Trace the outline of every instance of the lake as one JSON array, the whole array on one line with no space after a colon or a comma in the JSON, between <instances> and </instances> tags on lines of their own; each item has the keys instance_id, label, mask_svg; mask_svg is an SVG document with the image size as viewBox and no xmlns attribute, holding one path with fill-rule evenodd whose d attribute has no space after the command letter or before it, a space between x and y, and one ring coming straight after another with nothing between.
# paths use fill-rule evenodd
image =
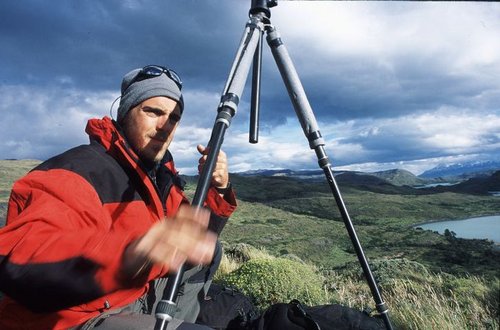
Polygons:
<instances>
[{"instance_id":1,"label":"lake","mask_svg":"<svg viewBox=\"0 0 500 330\"><path fill-rule=\"evenodd\" d=\"M456 233L456 237L471 239L488 239L500 244L500 215L495 216L489 216L465 219L463 220L443 221L423 224L415 226L428 230L438 231L442 235L446 228Z\"/></svg>"}]
</instances>

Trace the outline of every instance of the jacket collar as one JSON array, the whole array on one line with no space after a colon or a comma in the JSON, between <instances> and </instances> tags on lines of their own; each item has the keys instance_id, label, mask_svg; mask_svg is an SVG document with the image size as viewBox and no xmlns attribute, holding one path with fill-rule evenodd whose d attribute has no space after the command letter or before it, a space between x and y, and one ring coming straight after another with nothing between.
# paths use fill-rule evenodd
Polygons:
<instances>
[{"instance_id":1,"label":"jacket collar","mask_svg":"<svg viewBox=\"0 0 500 330\"><path fill-rule=\"evenodd\" d=\"M91 140L95 140L103 146L109 154L123 165L132 169L138 174L142 181L148 189L152 197L153 203L159 218L163 218L163 207L159 195L158 188L153 182L148 174L147 169L142 163L139 157L128 144L123 136L120 132L119 127L110 117L105 117L101 119L90 119L87 124L86 131ZM160 167L166 168L173 174L174 178L180 178L175 168L171 154L167 151ZM177 184L180 182L173 181Z\"/></svg>"},{"instance_id":2,"label":"jacket collar","mask_svg":"<svg viewBox=\"0 0 500 330\"><path fill-rule=\"evenodd\" d=\"M125 151L129 157L137 164L141 164L146 171L148 168L140 159L136 152L131 148L124 137L118 124L109 117L106 116L101 119L90 119L87 124L85 132L89 135L91 140L95 140L105 147L108 153L116 156L116 153L123 154ZM160 164L167 167L174 175L178 174L171 154L168 149Z\"/></svg>"}]
</instances>

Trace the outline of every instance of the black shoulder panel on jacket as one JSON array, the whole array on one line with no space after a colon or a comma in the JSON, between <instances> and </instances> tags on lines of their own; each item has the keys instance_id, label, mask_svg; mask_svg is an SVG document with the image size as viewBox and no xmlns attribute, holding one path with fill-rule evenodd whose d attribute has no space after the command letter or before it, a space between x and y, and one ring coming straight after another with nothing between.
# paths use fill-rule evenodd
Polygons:
<instances>
[{"instance_id":1,"label":"black shoulder panel on jacket","mask_svg":"<svg viewBox=\"0 0 500 330\"><path fill-rule=\"evenodd\" d=\"M136 200L144 200L145 193L141 195L138 189L143 186L140 184L138 175L131 170L127 170L119 164L119 162L106 152L103 146L96 142L92 142L88 145L82 145L69 150L46 161L38 166L34 170L45 171L55 169L62 169L70 171L82 177L92 185L98 194L102 203L128 202Z\"/></svg>"},{"instance_id":2,"label":"black shoulder panel on jacket","mask_svg":"<svg viewBox=\"0 0 500 330\"><path fill-rule=\"evenodd\" d=\"M35 312L52 312L91 301L103 295L103 291L95 284L94 275L97 269L95 263L82 257L77 257L59 262L51 263L43 263L23 265L17 265L9 262L7 257L0 256L0 287L4 293L21 303L26 307ZM16 284L12 285L13 280Z\"/></svg>"}]
</instances>

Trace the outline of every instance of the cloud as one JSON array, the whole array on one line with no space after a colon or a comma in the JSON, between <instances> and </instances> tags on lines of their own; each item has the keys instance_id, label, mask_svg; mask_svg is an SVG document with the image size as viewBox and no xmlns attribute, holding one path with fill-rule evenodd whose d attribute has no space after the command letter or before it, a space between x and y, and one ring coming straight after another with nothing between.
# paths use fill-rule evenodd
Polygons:
<instances>
[{"instance_id":1,"label":"cloud","mask_svg":"<svg viewBox=\"0 0 500 330\"><path fill-rule=\"evenodd\" d=\"M88 142L88 136L83 132L88 119L105 115L113 99L113 94L109 92L98 92L82 91L63 88L47 88L13 85L0 86L0 94L2 98L0 105L0 111L4 117L0 124L0 153L3 158L12 158L21 159L26 158L45 159L71 147Z\"/></svg>"},{"instance_id":2,"label":"cloud","mask_svg":"<svg viewBox=\"0 0 500 330\"><path fill-rule=\"evenodd\" d=\"M368 168L407 166L416 170L442 160L474 158L485 159L500 158L499 134L500 98L500 7L499 3L443 2L280 1L278 6L272 9L272 23L276 25L295 65L326 141L326 148L335 166L353 166ZM84 2L54 0L50 6L39 0L0 2L0 87L2 119L0 123L0 152L3 158L46 158L88 140L83 128L88 118L108 115L110 105L119 94L120 80L130 69L153 63L163 64L175 69L183 79L186 110L172 148L178 166L185 172L195 172L197 160L196 144L208 142L216 115L217 106L248 17L249 1L185 0L181 1L119 0ZM232 171L260 168L313 168L317 166L314 152L310 150L269 49L265 45L261 102L260 141L256 146L248 143L250 84L245 87L236 116L227 132L223 147L229 157Z\"/></svg>"},{"instance_id":3,"label":"cloud","mask_svg":"<svg viewBox=\"0 0 500 330\"><path fill-rule=\"evenodd\" d=\"M498 79L493 78L500 75L500 43L496 42L500 28L499 20L500 6L491 4L463 3L451 5L447 3L323 2L319 1L304 7L301 3L285 2L273 18L284 25L282 34L302 75L311 84L309 89L313 102L321 105L315 109L319 117L344 119L366 117L390 117L404 112L411 113L436 109L443 105L477 107L477 111L487 112L494 108L498 109L499 95L495 92L485 97L484 91L499 91ZM315 18L295 25L298 13ZM477 105L477 97L484 95L481 104Z\"/></svg>"},{"instance_id":4,"label":"cloud","mask_svg":"<svg viewBox=\"0 0 500 330\"><path fill-rule=\"evenodd\" d=\"M500 114L493 114L483 115L470 110L462 110L454 108L443 108L438 111L385 119L357 120L348 122L346 126L341 122L331 125L326 125L323 131L326 141L332 143L331 151L342 165L351 163L382 162L386 159L409 162L421 159L441 157L456 157L467 153L480 154L488 154L492 157L499 157L500 145Z\"/></svg>"}]
</instances>

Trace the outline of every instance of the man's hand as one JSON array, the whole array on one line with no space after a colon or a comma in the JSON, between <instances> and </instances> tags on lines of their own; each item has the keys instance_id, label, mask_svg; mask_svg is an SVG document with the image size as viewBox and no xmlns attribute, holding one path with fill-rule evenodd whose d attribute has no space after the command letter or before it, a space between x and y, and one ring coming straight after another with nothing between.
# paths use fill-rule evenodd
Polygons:
<instances>
[{"instance_id":1,"label":"man's hand","mask_svg":"<svg viewBox=\"0 0 500 330\"><path fill-rule=\"evenodd\" d=\"M125 273L130 277L135 278L149 268L151 264L157 264L168 267L169 271L178 271L181 265L187 261L193 264L209 264L212 260L215 248L217 238L215 234L207 230L210 213L208 210L199 208L192 207L188 205L182 205L173 219L166 219L157 223L143 236L128 246L125 251L123 268Z\"/></svg>"},{"instance_id":2,"label":"man's hand","mask_svg":"<svg viewBox=\"0 0 500 330\"><path fill-rule=\"evenodd\" d=\"M212 176L212 180L211 183L214 187L219 188L226 188L229 184L229 177L227 161L227 157L224 151L220 150ZM202 145L198 145L197 148L198 152L203 156L199 159L198 170L200 174L205 164L209 150Z\"/></svg>"}]
</instances>

